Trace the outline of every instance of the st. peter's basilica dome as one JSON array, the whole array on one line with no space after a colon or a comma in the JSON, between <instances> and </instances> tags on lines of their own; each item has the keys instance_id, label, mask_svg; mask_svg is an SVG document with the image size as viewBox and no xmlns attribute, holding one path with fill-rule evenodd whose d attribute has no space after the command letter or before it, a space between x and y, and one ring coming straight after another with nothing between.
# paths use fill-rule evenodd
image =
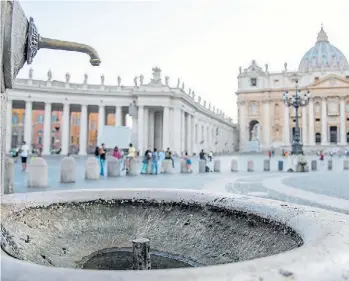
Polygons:
<instances>
[{"instance_id":1,"label":"st. peter's basilica dome","mask_svg":"<svg viewBox=\"0 0 349 281\"><path fill-rule=\"evenodd\" d=\"M315 70L320 70L339 69L343 70L345 69L349 69L349 65L347 60L343 53L339 49L332 45L330 43L327 35L322 26L321 29L317 37L317 41L314 47L307 51L303 57L300 63L299 67L299 71L305 72L310 69L314 71Z\"/></svg>"}]
</instances>

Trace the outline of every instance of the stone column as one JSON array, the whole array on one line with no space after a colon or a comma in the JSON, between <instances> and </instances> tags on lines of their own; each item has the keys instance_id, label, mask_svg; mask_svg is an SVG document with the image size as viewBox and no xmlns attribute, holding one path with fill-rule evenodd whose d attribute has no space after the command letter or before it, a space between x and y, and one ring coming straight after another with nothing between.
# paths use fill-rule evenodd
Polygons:
<instances>
[{"instance_id":1,"label":"stone column","mask_svg":"<svg viewBox=\"0 0 349 281\"><path fill-rule=\"evenodd\" d=\"M148 141L149 127L149 110L148 108L144 108L144 128L143 132L144 138L144 150L149 149Z\"/></svg>"},{"instance_id":2,"label":"stone column","mask_svg":"<svg viewBox=\"0 0 349 281\"><path fill-rule=\"evenodd\" d=\"M322 107L321 112L322 116L321 121L322 125L321 140L321 145L327 145L328 143L327 133L328 129L327 122L327 107L326 98L323 98L322 101Z\"/></svg>"},{"instance_id":3,"label":"stone column","mask_svg":"<svg viewBox=\"0 0 349 281\"><path fill-rule=\"evenodd\" d=\"M115 119L115 126L123 126L122 113L122 107L120 106L116 106Z\"/></svg>"},{"instance_id":4,"label":"stone column","mask_svg":"<svg viewBox=\"0 0 349 281\"><path fill-rule=\"evenodd\" d=\"M310 99L308 107L309 107L309 130L308 134L309 138L308 139L308 143L310 146L314 146L315 144L315 140L314 123L314 108L313 101L314 100Z\"/></svg>"},{"instance_id":5,"label":"stone column","mask_svg":"<svg viewBox=\"0 0 349 281\"><path fill-rule=\"evenodd\" d=\"M174 145L173 149L177 154L181 155L182 151L181 150L181 110L179 107L175 107L173 110L173 131L172 129L173 134L172 136Z\"/></svg>"},{"instance_id":6,"label":"stone column","mask_svg":"<svg viewBox=\"0 0 349 281\"><path fill-rule=\"evenodd\" d=\"M105 107L104 105L100 105L99 107L98 122L98 131L97 142L97 146L100 146L103 142L103 134L105 123Z\"/></svg>"},{"instance_id":7,"label":"stone column","mask_svg":"<svg viewBox=\"0 0 349 281\"><path fill-rule=\"evenodd\" d=\"M192 116L191 129L192 134L191 139L192 140L191 143L191 151L192 155L194 153L198 154L198 152L196 148L196 129L195 131L196 120L195 116Z\"/></svg>"},{"instance_id":8,"label":"stone column","mask_svg":"<svg viewBox=\"0 0 349 281\"><path fill-rule=\"evenodd\" d=\"M6 153L7 153L11 150L12 146L12 109L13 105L12 104L12 100L8 100L6 106L7 106L6 117ZM1 6L1 2L0 4Z\"/></svg>"},{"instance_id":9,"label":"stone column","mask_svg":"<svg viewBox=\"0 0 349 281\"><path fill-rule=\"evenodd\" d=\"M171 126L170 122L169 124L170 116L170 111L169 107L164 107L163 112L163 148L166 149L169 147L169 126Z\"/></svg>"},{"instance_id":10,"label":"stone column","mask_svg":"<svg viewBox=\"0 0 349 281\"><path fill-rule=\"evenodd\" d=\"M181 146L181 153L182 153L186 150L185 147L185 136L186 138L185 133L185 112L183 111L181 111L181 132L180 136Z\"/></svg>"},{"instance_id":11,"label":"stone column","mask_svg":"<svg viewBox=\"0 0 349 281\"><path fill-rule=\"evenodd\" d=\"M345 145L347 144L346 137L346 132L345 123L346 119L345 114L345 102L344 97L341 97L340 100L340 145Z\"/></svg>"},{"instance_id":12,"label":"stone column","mask_svg":"<svg viewBox=\"0 0 349 281\"><path fill-rule=\"evenodd\" d=\"M70 105L66 103L66 104L63 105L63 125L61 141L61 153L62 155L66 155L69 153L70 135Z\"/></svg>"},{"instance_id":13,"label":"stone column","mask_svg":"<svg viewBox=\"0 0 349 281\"><path fill-rule=\"evenodd\" d=\"M138 126L137 130L138 140L138 148L140 155L143 155L144 153L144 137L143 133L144 127L144 106L138 106L138 122L137 126Z\"/></svg>"},{"instance_id":14,"label":"stone column","mask_svg":"<svg viewBox=\"0 0 349 281\"><path fill-rule=\"evenodd\" d=\"M155 113L154 111L150 111L149 114L149 123L148 128L149 126L148 140L148 144L149 148L153 150L155 148L158 150L161 148L159 147L155 147L155 129L154 130L155 120Z\"/></svg>"},{"instance_id":15,"label":"stone column","mask_svg":"<svg viewBox=\"0 0 349 281\"><path fill-rule=\"evenodd\" d=\"M247 125L246 122L247 115L246 112L246 102L244 101L240 101L239 104L239 116L238 120L239 124L239 135L240 133L239 139L240 143L239 144L239 149L240 151L244 151L247 149L246 142L250 141L249 140L249 134L247 137L246 134ZM221 150L223 150L223 141L221 138L220 142L221 144ZM220 131L220 136L222 135L221 132L221 128ZM201 133L201 129L200 127L200 131Z\"/></svg>"},{"instance_id":16,"label":"stone column","mask_svg":"<svg viewBox=\"0 0 349 281\"><path fill-rule=\"evenodd\" d=\"M308 128L307 125L307 109L305 105L302 109L302 141L303 145L308 145L308 141L307 136L308 136L307 129Z\"/></svg>"},{"instance_id":17,"label":"stone column","mask_svg":"<svg viewBox=\"0 0 349 281\"><path fill-rule=\"evenodd\" d=\"M44 131L43 150L43 154L46 155L50 155L51 153L51 130L52 132L51 123L51 114L52 114L51 110L52 108L51 103L45 103L44 118Z\"/></svg>"},{"instance_id":18,"label":"stone column","mask_svg":"<svg viewBox=\"0 0 349 281\"><path fill-rule=\"evenodd\" d=\"M81 105L80 127L79 146L79 155L85 155L87 154L86 149L87 151L87 144L88 126L88 120L87 105Z\"/></svg>"},{"instance_id":19,"label":"stone column","mask_svg":"<svg viewBox=\"0 0 349 281\"><path fill-rule=\"evenodd\" d=\"M265 149L269 149L270 147L270 111L269 100L265 100L264 102L263 100L263 137L263 148Z\"/></svg>"},{"instance_id":20,"label":"stone column","mask_svg":"<svg viewBox=\"0 0 349 281\"><path fill-rule=\"evenodd\" d=\"M290 144L290 134L289 117L289 108L290 107L286 106L284 108L284 125L283 132L284 138L283 143L284 141L284 145L289 146Z\"/></svg>"},{"instance_id":21,"label":"stone column","mask_svg":"<svg viewBox=\"0 0 349 281\"><path fill-rule=\"evenodd\" d=\"M187 130L187 137L186 141L187 139L186 146L188 155L191 155L192 153L192 146L191 148L192 140L192 133L191 129L192 129L191 127L192 117L189 113L187 116L187 124L186 122Z\"/></svg>"},{"instance_id":22,"label":"stone column","mask_svg":"<svg viewBox=\"0 0 349 281\"><path fill-rule=\"evenodd\" d=\"M24 127L25 125L24 132L24 140L28 146L30 151L31 151L32 147L32 103L31 101L27 101L26 103L25 110L25 122Z\"/></svg>"}]
</instances>

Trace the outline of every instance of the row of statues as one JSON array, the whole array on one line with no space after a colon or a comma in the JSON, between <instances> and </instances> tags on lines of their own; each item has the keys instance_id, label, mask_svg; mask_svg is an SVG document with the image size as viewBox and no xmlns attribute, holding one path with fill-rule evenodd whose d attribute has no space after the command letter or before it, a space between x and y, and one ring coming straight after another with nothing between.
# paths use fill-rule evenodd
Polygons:
<instances>
[{"instance_id":1,"label":"row of statues","mask_svg":"<svg viewBox=\"0 0 349 281\"><path fill-rule=\"evenodd\" d=\"M268 64L265 64L265 72L268 72L269 67ZM284 64L284 71L287 71L287 65L288 65L286 61ZM239 74L242 74L242 68L240 65L239 70ZM253 59L252 64L256 64L256 63ZM247 69L243 70L246 72L247 72Z\"/></svg>"},{"instance_id":2,"label":"row of statues","mask_svg":"<svg viewBox=\"0 0 349 281\"><path fill-rule=\"evenodd\" d=\"M143 85L144 81L144 77L142 74L138 77L137 75L134 79L134 86L137 87ZM215 106L211 106L211 103L208 103L208 109L213 111L214 112L223 116L225 116L225 115L222 111L215 108ZM195 91L190 88L189 89L187 94L195 100ZM52 72L50 69L47 73L47 81L50 82L52 81ZM70 83L70 79L71 77L70 73L66 73L65 75L65 79L66 83ZM88 75L84 73L84 84L87 85L88 83ZM33 79L33 70L32 67L29 71L29 79ZM105 80L105 76L101 75L100 77L101 81L101 85L104 85ZM118 75L117 80L118 85L120 88L122 80L120 76L119 77ZM168 87L169 85L169 76L165 76L165 83ZM185 85L183 81L180 89L185 92ZM179 88L181 80L178 78L177 84L177 88ZM199 95L197 100L201 105L202 100L200 96ZM205 99L203 102L203 106L206 108L207 103ZM139 79L139 83L138 85L138 81Z\"/></svg>"}]
</instances>

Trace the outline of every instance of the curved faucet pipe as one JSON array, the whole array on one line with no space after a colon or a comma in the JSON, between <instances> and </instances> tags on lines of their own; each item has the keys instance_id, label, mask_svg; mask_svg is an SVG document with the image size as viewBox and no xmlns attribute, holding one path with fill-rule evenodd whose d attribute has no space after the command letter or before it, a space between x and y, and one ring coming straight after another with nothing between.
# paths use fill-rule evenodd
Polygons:
<instances>
[{"instance_id":1,"label":"curved faucet pipe","mask_svg":"<svg viewBox=\"0 0 349 281\"><path fill-rule=\"evenodd\" d=\"M85 53L90 56L90 62L92 66L99 66L101 62L101 61L97 52L95 49L88 45L74 42L59 40L42 37L40 35L39 40L38 49L49 49L60 50L78 52Z\"/></svg>"}]
</instances>

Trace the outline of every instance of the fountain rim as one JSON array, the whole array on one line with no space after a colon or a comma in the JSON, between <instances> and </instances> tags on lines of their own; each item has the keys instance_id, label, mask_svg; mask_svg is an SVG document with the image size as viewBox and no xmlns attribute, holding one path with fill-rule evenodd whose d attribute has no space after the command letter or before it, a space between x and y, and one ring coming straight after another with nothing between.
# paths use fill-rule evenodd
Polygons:
<instances>
[{"instance_id":1,"label":"fountain rim","mask_svg":"<svg viewBox=\"0 0 349 281\"><path fill-rule=\"evenodd\" d=\"M46 206L56 203L78 202L96 200L129 199L158 201L209 204L215 206L252 214L278 222L284 223L291 228L302 238L304 243L301 247L274 255L261 258L234 263L195 268L157 270L153 271L105 271L48 267L16 259L8 256L2 251L1 267L6 280L26 281L43 280L44 276L54 276L56 280L62 281L71 280L77 281L88 280L136 280L140 277L144 281L161 279L165 281L184 280L211 280L219 281L228 280L258 280L259 276L265 280L283 280L291 274L295 280L345 280L345 274L349 275L349 219L347 215L326 210L255 197L231 194L221 194L192 190L170 189L127 189L115 188L111 189L89 189L34 192L3 195L1 204L13 204L15 211L35 206ZM15 272L21 272L17 279Z\"/></svg>"}]
</instances>

